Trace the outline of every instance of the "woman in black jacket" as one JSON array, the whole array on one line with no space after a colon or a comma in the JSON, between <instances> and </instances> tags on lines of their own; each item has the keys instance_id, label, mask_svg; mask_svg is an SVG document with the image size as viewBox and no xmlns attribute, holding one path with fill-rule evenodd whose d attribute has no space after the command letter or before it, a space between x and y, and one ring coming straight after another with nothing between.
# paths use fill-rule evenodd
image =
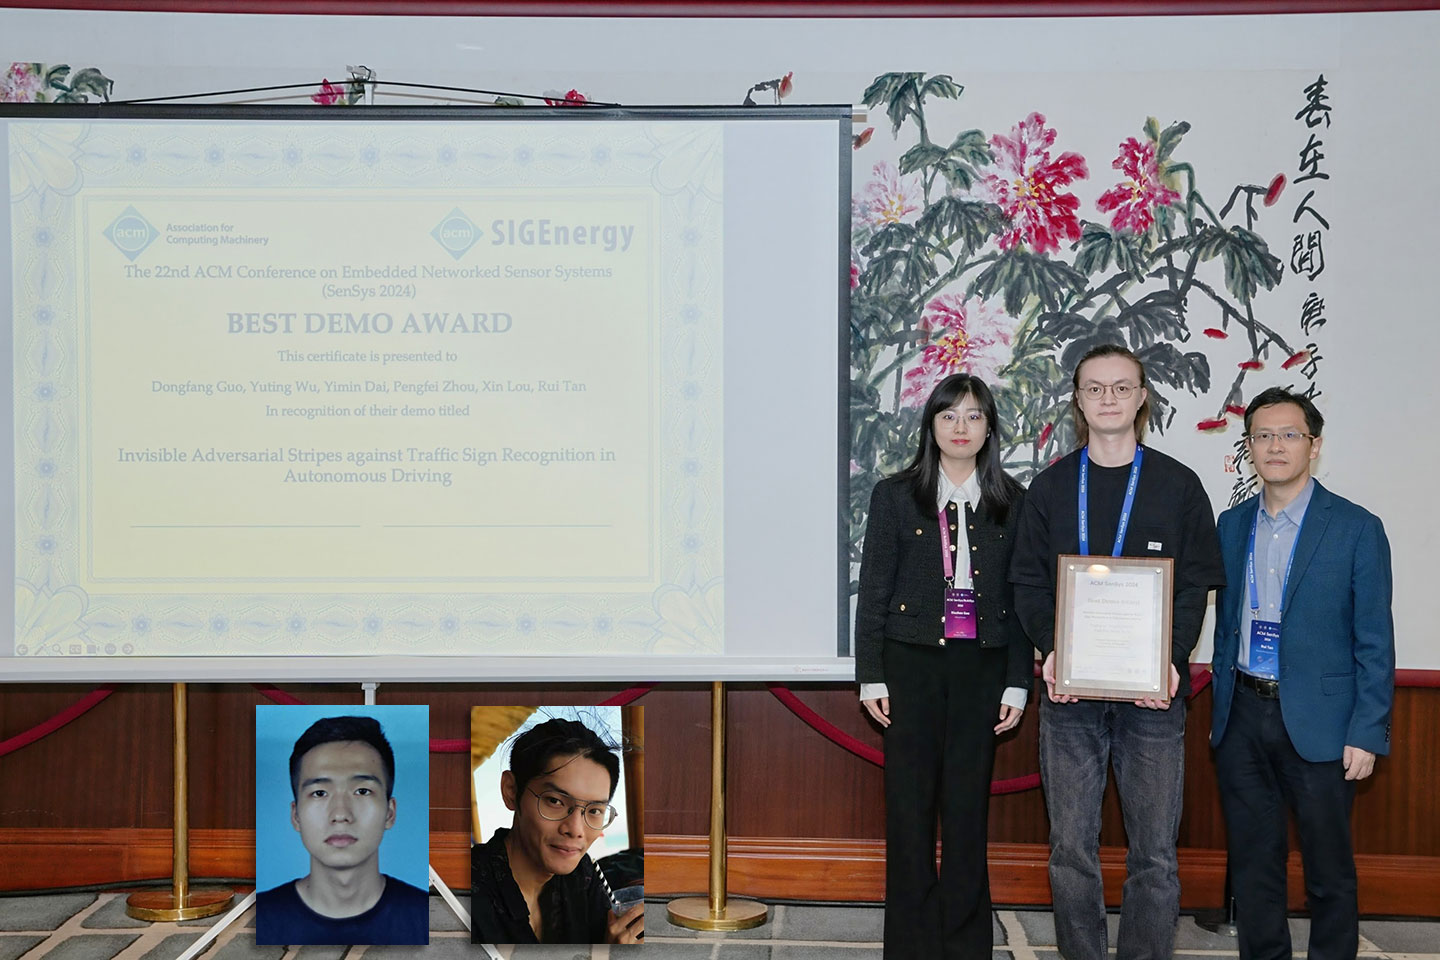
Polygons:
<instances>
[{"instance_id":1,"label":"woman in black jacket","mask_svg":"<svg viewBox=\"0 0 1440 960\"><path fill-rule=\"evenodd\" d=\"M922 411L918 451L908 468L877 483L872 496L865 539L856 618L857 677L862 705L885 730L887 832L886 959L943 957L990 960L992 932L986 853L988 800L996 736L1014 728L1021 719L1033 674L1033 651L1013 611L1007 573L1024 488L1001 469L995 401L985 383L959 373L939 382ZM937 879L934 861L937 810L941 824L942 866Z\"/></svg>"}]
</instances>

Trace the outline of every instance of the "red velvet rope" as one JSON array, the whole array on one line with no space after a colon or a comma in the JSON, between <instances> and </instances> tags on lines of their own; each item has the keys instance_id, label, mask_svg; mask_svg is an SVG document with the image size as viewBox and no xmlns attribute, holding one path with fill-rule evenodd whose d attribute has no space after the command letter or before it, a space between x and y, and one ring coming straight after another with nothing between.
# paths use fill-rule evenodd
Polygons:
<instances>
[{"instance_id":1,"label":"red velvet rope","mask_svg":"<svg viewBox=\"0 0 1440 960\"><path fill-rule=\"evenodd\" d=\"M102 701L109 697L114 690L112 686L103 686L95 689L69 707L30 729L0 742L0 757L8 754L37 741L63 727L87 712Z\"/></svg>"},{"instance_id":2,"label":"red velvet rope","mask_svg":"<svg viewBox=\"0 0 1440 960\"><path fill-rule=\"evenodd\" d=\"M110 685L95 689L68 708L26 731L0 742L0 757L31 744L65 726L97 705L115 691ZM868 761L883 766L883 754L839 730L806 706L787 689L777 684L770 684L770 691L799 718L837 744ZM1402 688L1440 688L1440 670L1396 670L1395 685ZM992 782L991 794L1011 793L1031 789L1038 785L1038 773L1027 776ZM625 706L637 699L653 688L654 684L643 684L624 691L599 704L603 706ZM273 686L252 683L256 690L273 702L290 705L302 705L303 701ZM1192 699L1211 682L1211 671L1204 665L1191 664ZM469 741L459 739L431 740L431 752L463 752Z\"/></svg>"},{"instance_id":3,"label":"red velvet rope","mask_svg":"<svg viewBox=\"0 0 1440 960\"><path fill-rule=\"evenodd\" d=\"M259 684L252 684L253 688L273 702L284 705L304 705L304 702L280 689L274 686Z\"/></svg>"},{"instance_id":4,"label":"red velvet rope","mask_svg":"<svg viewBox=\"0 0 1440 960\"><path fill-rule=\"evenodd\" d=\"M599 706L618 706L622 707L628 705L654 688L655 683L648 683L627 689L600 703Z\"/></svg>"},{"instance_id":5,"label":"red velvet rope","mask_svg":"<svg viewBox=\"0 0 1440 960\"><path fill-rule=\"evenodd\" d=\"M783 685L772 683L766 685L774 696L802 721L825 737L853 754L878 766L884 766L884 757L882 751L866 744L846 733L822 717L797 697L793 692Z\"/></svg>"},{"instance_id":6,"label":"red velvet rope","mask_svg":"<svg viewBox=\"0 0 1440 960\"><path fill-rule=\"evenodd\" d=\"M790 690L781 684L767 684L769 691L796 716L827 739L855 755L878 766L884 767L884 752L866 744L841 730L805 704ZM991 795L1002 795L1027 791L1040 787L1040 777L1038 773L1013 778L992 780L990 790ZM1207 666L1192 664L1190 668L1191 678L1191 691L1186 700L1193 698L1211 682L1211 673ZM1038 662L1034 671L1039 674Z\"/></svg>"},{"instance_id":7,"label":"red velvet rope","mask_svg":"<svg viewBox=\"0 0 1440 960\"><path fill-rule=\"evenodd\" d=\"M768 684L769 691L796 716L828 739L852 753L878 766L884 766L884 757L881 751L862 742L841 730L818 714L787 688L778 684ZM990 791L992 795L1009 794L1034 789L1040 785L1040 776L1036 773L1019 777L992 781Z\"/></svg>"}]
</instances>

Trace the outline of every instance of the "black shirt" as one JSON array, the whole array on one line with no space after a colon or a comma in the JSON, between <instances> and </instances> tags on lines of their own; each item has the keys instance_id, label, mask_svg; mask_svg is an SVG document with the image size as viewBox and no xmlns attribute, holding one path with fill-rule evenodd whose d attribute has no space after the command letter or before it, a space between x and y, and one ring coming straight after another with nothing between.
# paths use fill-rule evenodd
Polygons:
<instances>
[{"instance_id":1,"label":"black shirt","mask_svg":"<svg viewBox=\"0 0 1440 960\"><path fill-rule=\"evenodd\" d=\"M256 913L256 944L261 945L424 945L429 943L429 902L428 893L388 875L382 875L386 886L378 902L367 911L352 917L334 918L324 916L310 909L298 895L295 880L257 895Z\"/></svg>"},{"instance_id":2,"label":"black shirt","mask_svg":"<svg viewBox=\"0 0 1440 960\"><path fill-rule=\"evenodd\" d=\"M553 876L540 891L539 904L542 915L542 936L537 939L530 924L529 910L510 868L505 843L509 830L502 828L497 830L489 842L472 846L472 942L494 944L544 943L588 944L605 943L611 902L595 864L586 854L570 874Z\"/></svg>"},{"instance_id":3,"label":"black shirt","mask_svg":"<svg viewBox=\"0 0 1440 960\"><path fill-rule=\"evenodd\" d=\"M1174 559L1174 604L1172 624L1172 660L1180 675L1179 696L1189 693L1188 659L1198 640L1210 588L1225 586L1224 568L1210 501L1197 475L1185 465L1152 448L1146 446L1132 513L1121 552L1126 557L1169 557ZM1046 469L1032 481L1021 512L1009 577L1015 588L1015 606L1030 639L1043 656L1054 650L1056 563L1058 556L1079 553L1078 508L1079 454L1077 450ZM1131 466L1101 467L1091 462L1089 472L1088 511L1091 554L1111 554Z\"/></svg>"}]
</instances>

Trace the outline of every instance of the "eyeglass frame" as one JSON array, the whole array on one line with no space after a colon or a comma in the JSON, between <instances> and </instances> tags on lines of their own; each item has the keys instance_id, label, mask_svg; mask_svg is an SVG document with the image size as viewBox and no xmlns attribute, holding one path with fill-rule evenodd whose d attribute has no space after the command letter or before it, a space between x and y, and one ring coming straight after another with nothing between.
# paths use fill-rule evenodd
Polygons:
<instances>
[{"instance_id":1,"label":"eyeglass frame","mask_svg":"<svg viewBox=\"0 0 1440 960\"><path fill-rule=\"evenodd\" d=\"M571 817L577 808L582 808L582 820L590 829L603 830L609 827L618 818L619 812L612 804L602 801L584 801L558 790L545 791L572 801L562 816L553 818L549 817L544 810L543 795L527 785L524 789L535 797L537 812L547 822L561 822ZM587 813L590 808L602 806L608 811L609 816L605 823L598 827L590 823Z\"/></svg>"},{"instance_id":2,"label":"eyeglass frame","mask_svg":"<svg viewBox=\"0 0 1440 960\"><path fill-rule=\"evenodd\" d=\"M1283 432L1261 430L1256 433L1246 435L1245 439L1249 442L1261 445L1267 444L1273 439L1278 440L1285 446L1296 444L1303 439L1313 440L1317 437L1313 434L1295 431L1287 431Z\"/></svg>"},{"instance_id":3,"label":"eyeglass frame","mask_svg":"<svg viewBox=\"0 0 1440 960\"><path fill-rule=\"evenodd\" d=\"M1078 393L1093 401L1103 399L1107 392L1111 393L1119 402L1129 399L1135 392L1144 388L1144 384L1132 384L1125 380L1109 384L1094 382L1087 383L1076 388Z\"/></svg>"}]
</instances>

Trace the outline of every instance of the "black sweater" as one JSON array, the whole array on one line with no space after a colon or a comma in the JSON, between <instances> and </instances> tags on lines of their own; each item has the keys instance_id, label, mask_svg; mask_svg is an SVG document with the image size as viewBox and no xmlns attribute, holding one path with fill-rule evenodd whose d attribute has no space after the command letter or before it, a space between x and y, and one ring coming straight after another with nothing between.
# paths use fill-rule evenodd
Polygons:
<instances>
[{"instance_id":1,"label":"black sweater","mask_svg":"<svg viewBox=\"0 0 1440 960\"><path fill-rule=\"evenodd\" d=\"M1122 554L1128 557L1169 557L1175 559L1171 657L1180 675L1179 696L1189 693L1188 659L1198 640L1209 590L1226 585L1223 564L1210 501L1197 475L1185 465L1147 446ZM1054 650L1055 598L1058 556L1079 553L1078 510L1079 450L1053 464L1032 481L1019 521L1010 575L1014 588L1016 610L1029 638L1044 656ZM1101 467L1090 463L1088 508L1091 554L1110 555L1131 467Z\"/></svg>"}]
</instances>

